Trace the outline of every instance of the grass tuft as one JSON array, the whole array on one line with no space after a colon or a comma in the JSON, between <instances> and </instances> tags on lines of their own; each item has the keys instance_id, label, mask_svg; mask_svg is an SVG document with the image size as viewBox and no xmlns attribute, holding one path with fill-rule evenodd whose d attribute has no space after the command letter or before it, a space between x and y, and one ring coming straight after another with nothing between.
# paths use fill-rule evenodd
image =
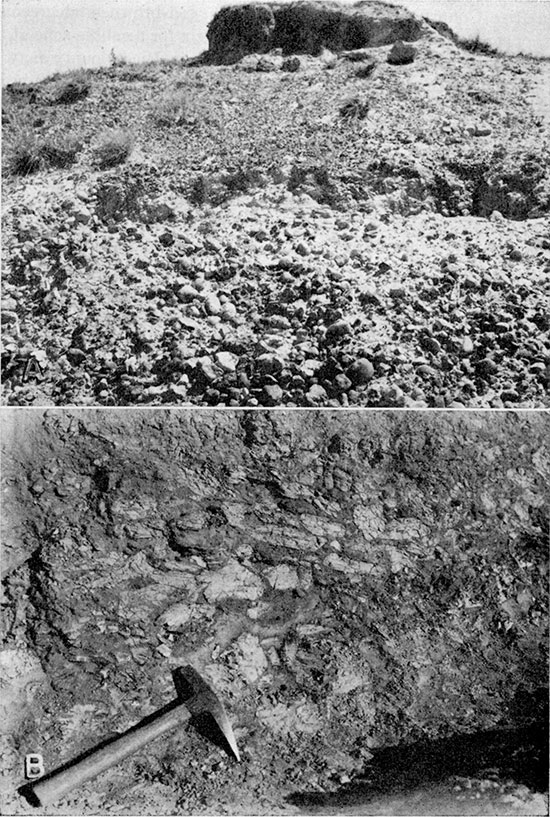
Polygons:
<instances>
[{"instance_id":1,"label":"grass tuft","mask_svg":"<svg viewBox=\"0 0 550 817\"><path fill-rule=\"evenodd\" d=\"M345 119L364 119L368 116L369 110L369 101L357 97L353 97L344 103L340 108L339 112L341 117Z\"/></svg>"},{"instance_id":2,"label":"grass tuft","mask_svg":"<svg viewBox=\"0 0 550 817\"><path fill-rule=\"evenodd\" d=\"M59 85L53 94L52 104L71 104L87 97L91 88L90 82L83 76L76 76Z\"/></svg>"},{"instance_id":3,"label":"grass tuft","mask_svg":"<svg viewBox=\"0 0 550 817\"><path fill-rule=\"evenodd\" d=\"M15 124L10 135L6 140L6 159L9 172L14 175L20 175L25 176L37 172L42 167L43 161L41 149L41 141L30 125L26 124Z\"/></svg>"},{"instance_id":4,"label":"grass tuft","mask_svg":"<svg viewBox=\"0 0 550 817\"><path fill-rule=\"evenodd\" d=\"M182 91L174 91L166 94L154 103L151 114L156 124L163 127L178 126L185 124L191 124L194 118L189 115L189 108L187 95Z\"/></svg>"},{"instance_id":5,"label":"grass tuft","mask_svg":"<svg viewBox=\"0 0 550 817\"><path fill-rule=\"evenodd\" d=\"M59 133L45 138L41 148L41 153L45 161L49 166L63 168L71 166L76 160L77 155L81 150L83 146L82 142L74 134L63 134Z\"/></svg>"},{"instance_id":6,"label":"grass tuft","mask_svg":"<svg viewBox=\"0 0 550 817\"><path fill-rule=\"evenodd\" d=\"M114 128L103 132L100 138L99 143L93 152L93 156L95 163L101 170L111 168L124 162L129 156L133 148L133 137L129 130L118 128Z\"/></svg>"}]
</instances>

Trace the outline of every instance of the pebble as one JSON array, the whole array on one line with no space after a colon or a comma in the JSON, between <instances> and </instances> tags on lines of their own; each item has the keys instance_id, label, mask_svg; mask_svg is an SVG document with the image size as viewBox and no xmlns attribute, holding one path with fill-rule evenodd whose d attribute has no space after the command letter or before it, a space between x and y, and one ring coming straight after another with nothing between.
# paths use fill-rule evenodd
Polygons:
<instances>
[{"instance_id":1,"label":"pebble","mask_svg":"<svg viewBox=\"0 0 550 817\"><path fill-rule=\"evenodd\" d=\"M268 325L272 328L281 330L285 330L290 329L291 325L289 319L282 315L271 315L268 319Z\"/></svg>"},{"instance_id":2,"label":"pebble","mask_svg":"<svg viewBox=\"0 0 550 817\"><path fill-rule=\"evenodd\" d=\"M230 302L225 302L221 314L221 318L228 321L234 321L237 316L237 309L235 305Z\"/></svg>"},{"instance_id":3,"label":"pebble","mask_svg":"<svg viewBox=\"0 0 550 817\"><path fill-rule=\"evenodd\" d=\"M76 366L82 363L86 360L87 356L85 352L78 348L73 347L68 350L66 354L67 358L70 362L72 364Z\"/></svg>"},{"instance_id":4,"label":"pebble","mask_svg":"<svg viewBox=\"0 0 550 817\"><path fill-rule=\"evenodd\" d=\"M272 375L280 373L284 367L284 363L277 355L270 353L265 353L258 356L256 360L256 367L259 372L263 374L268 374Z\"/></svg>"},{"instance_id":5,"label":"pebble","mask_svg":"<svg viewBox=\"0 0 550 817\"><path fill-rule=\"evenodd\" d=\"M279 405L281 403L283 396L283 389L279 386L275 384L271 384L269 385L265 385L262 390L263 395L265 404L269 406Z\"/></svg>"},{"instance_id":6,"label":"pebble","mask_svg":"<svg viewBox=\"0 0 550 817\"><path fill-rule=\"evenodd\" d=\"M523 259L523 255L521 251L516 248L512 248L514 249L511 249L508 255L509 259L513 261L520 261Z\"/></svg>"},{"instance_id":7,"label":"pebble","mask_svg":"<svg viewBox=\"0 0 550 817\"><path fill-rule=\"evenodd\" d=\"M435 355L439 354L441 351L441 345L437 339L430 337L425 337L422 341L422 346L429 352Z\"/></svg>"},{"instance_id":8,"label":"pebble","mask_svg":"<svg viewBox=\"0 0 550 817\"><path fill-rule=\"evenodd\" d=\"M199 293L197 291L192 285L186 284L179 288L176 293L179 300L184 303L188 303L199 297Z\"/></svg>"},{"instance_id":9,"label":"pebble","mask_svg":"<svg viewBox=\"0 0 550 817\"><path fill-rule=\"evenodd\" d=\"M210 315L218 316L222 311L222 305L217 295L213 294L210 294L206 296L204 303L206 311Z\"/></svg>"},{"instance_id":10,"label":"pebble","mask_svg":"<svg viewBox=\"0 0 550 817\"><path fill-rule=\"evenodd\" d=\"M485 358L476 363L476 370L481 377L486 377L495 375L498 370L497 364L490 358Z\"/></svg>"},{"instance_id":11,"label":"pebble","mask_svg":"<svg viewBox=\"0 0 550 817\"><path fill-rule=\"evenodd\" d=\"M229 352L222 352L224 351L215 353L215 360L218 365L225 371L230 372L234 372L238 363L239 358L236 354Z\"/></svg>"},{"instance_id":12,"label":"pebble","mask_svg":"<svg viewBox=\"0 0 550 817\"><path fill-rule=\"evenodd\" d=\"M344 319L339 319L330 324L326 329L326 333L327 337L340 337L346 335L351 334L352 331L350 323Z\"/></svg>"},{"instance_id":13,"label":"pebble","mask_svg":"<svg viewBox=\"0 0 550 817\"><path fill-rule=\"evenodd\" d=\"M349 390L352 385L352 381L344 374L338 374L334 379L334 386L338 392L345 392Z\"/></svg>"},{"instance_id":14,"label":"pebble","mask_svg":"<svg viewBox=\"0 0 550 817\"><path fill-rule=\"evenodd\" d=\"M346 373L354 385L362 385L367 383L374 377L374 368L370 360L363 358L359 358L350 365Z\"/></svg>"},{"instance_id":15,"label":"pebble","mask_svg":"<svg viewBox=\"0 0 550 817\"><path fill-rule=\"evenodd\" d=\"M474 346L472 339L468 336L464 336L462 343L462 350L464 354L470 354L473 352Z\"/></svg>"},{"instance_id":16,"label":"pebble","mask_svg":"<svg viewBox=\"0 0 550 817\"><path fill-rule=\"evenodd\" d=\"M307 401L313 404L316 404L320 402L324 402L328 396L326 391L324 387L318 384L313 384L309 389L306 395Z\"/></svg>"}]
</instances>

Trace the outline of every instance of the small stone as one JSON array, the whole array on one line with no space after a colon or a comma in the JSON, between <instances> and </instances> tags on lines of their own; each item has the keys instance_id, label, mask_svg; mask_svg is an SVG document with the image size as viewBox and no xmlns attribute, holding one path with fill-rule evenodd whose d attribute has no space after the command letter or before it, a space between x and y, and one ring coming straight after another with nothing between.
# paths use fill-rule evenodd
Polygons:
<instances>
[{"instance_id":1,"label":"small stone","mask_svg":"<svg viewBox=\"0 0 550 817\"><path fill-rule=\"evenodd\" d=\"M68 350L66 354L67 358L70 362L74 366L78 365L82 363L86 360L87 355L84 351L78 348L73 347Z\"/></svg>"},{"instance_id":2,"label":"small stone","mask_svg":"<svg viewBox=\"0 0 550 817\"><path fill-rule=\"evenodd\" d=\"M319 368L321 368L322 364L321 361L314 359L307 359L300 365L299 370L304 377L308 378L314 377ZM300 377L301 382L303 386L303 381Z\"/></svg>"},{"instance_id":3,"label":"small stone","mask_svg":"<svg viewBox=\"0 0 550 817\"><path fill-rule=\"evenodd\" d=\"M423 365L418 366L416 370L417 374L421 375L423 377L434 377L436 373L433 367L426 364L421 364Z\"/></svg>"},{"instance_id":4,"label":"small stone","mask_svg":"<svg viewBox=\"0 0 550 817\"><path fill-rule=\"evenodd\" d=\"M476 364L476 370L479 375L483 377L489 377L495 375L498 370L498 366L492 359L488 358L484 358Z\"/></svg>"},{"instance_id":5,"label":"small stone","mask_svg":"<svg viewBox=\"0 0 550 817\"><path fill-rule=\"evenodd\" d=\"M284 365L282 360L277 355L270 353L265 353L258 356L256 360L256 366L258 371L263 374L275 375L281 372Z\"/></svg>"},{"instance_id":6,"label":"small stone","mask_svg":"<svg viewBox=\"0 0 550 817\"><path fill-rule=\"evenodd\" d=\"M176 293L179 300L184 303L188 303L192 301L197 298L199 294L195 288L191 284L186 284L179 288Z\"/></svg>"},{"instance_id":7,"label":"small stone","mask_svg":"<svg viewBox=\"0 0 550 817\"><path fill-rule=\"evenodd\" d=\"M417 52L413 46L398 40L393 46L388 55L387 62L391 65L402 65L412 63L415 59Z\"/></svg>"},{"instance_id":8,"label":"small stone","mask_svg":"<svg viewBox=\"0 0 550 817\"><path fill-rule=\"evenodd\" d=\"M172 232L167 230L159 236L159 240L162 245L166 247L173 245L175 242L174 236L173 236Z\"/></svg>"},{"instance_id":9,"label":"small stone","mask_svg":"<svg viewBox=\"0 0 550 817\"><path fill-rule=\"evenodd\" d=\"M18 317L16 312L8 310L2 309L1 314L2 323L6 325L15 324L18 322Z\"/></svg>"},{"instance_id":10,"label":"small stone","mask_svg":"<svg viewBox=\"0 0 550 817\"><path fill-rule=\"evenodd\" d=\"M352 331L350 323L344 319L339 320L335 321L327 327L326 332L327 337L340 337L346 335L351 334Z\"/></svg>"},{"instance_id":11,"label":"small stone","mask_svg":"<svg viewBox=\"0 0 550 817\"><path fill-rule=\"evenodd\" d=\"M222 351L215 354L215 360L218 365L226 372L234 372L238 363L239 359L237 355L230 352L226 352Z\"/></svg>"},{"instance_id":12,"label":"small stone","mask_svg":"<svg viewBox=\"0 0 550 817\"><path fill-rule=\"evenodd\" d=\"M275 71L279 68L275 61L265 57L261 57L258 61L256 65L256 72L270 72Z\"/></svg>"},{"instance_id":13,"label":"small stone","mask_svg":"<svg viewBox=\"0 0 550 817\"><path fill-rule=\"evenodd\" d=\"M209 357L205 356L205 357L199 359L199 366L204 376L209 382L213 382L219 378L219 372L214 363Z\"/></svg>"},{"instance_id":14,"label":"small stone","mask_svg":"<svg viewBox=\"0 0 550 817\"><path fill-rule=\"evenodd\" d=\"M285 564L281 564L269 569L266 573L266 578L270 585L276 590L283 590L296 589L299 585L299 579L297 569L291 565Z\"/></svg>"},{"instance_id":15,"label":"small stone","mask_svg":"<svg viewBox=\"0 0 550 817\"><path fill-rule=\"evenodd\" d=\"M264 386L262 391L264 399L264 404L270 406L280 405L283 397L283 391L281 387L276 384L270 384Z\"/></svg>"},{"instance_id":16,"label":"small stone","mask_svg":"<svg viewBox=\"0 0 550 817\"><path fill-rule=\"evenodd\" d=\"M326 390L322 386L318 384L313 384L307 392L306 396L309 402L313 404L323 402L327 399L327 394Z\"/></svg>"},{"instance_id":17,"label":"small stone","mask_svg":"<svg viewBox=\"0 0 550 817\"><path fill-rule=\"evenodd\" d=\"M352 381L344 374L338 374L334 379L334 386L338 392L345 392L349 390L352 385Z\"/></svg>"},{"instance_id":18,"label":"small stone","mask_svg":"<svg viewBox=\"0 0 550 817\"><path fill-rule=\"evenodd\" d=\"M381 392L381 405L387 407L394 407L401 408L405 406L406 399L403 390L397 386L390 386Z\"/></svg>"},{"instance_id":19,"label":"small stone","mask_svg":"<svg viewBox=\"0 0 550 817\"><path fill-rule=\"evenodd\" d=\"M492 129L489 125L483 124L476 124L473 136L474 135L479 137L490 136L492 133Z\"/></svg>"},{"instance_id":20,"label":"small stone","mask_svg":"<svg viewBox=\"0 0 550 817\"><path fill-rule=\"evenodd\" d=\"M346 372L346 373L354 385L362 385L368 383L374 375L374 368L371 362L365 358L359 358L350 365Z\"/></svg>"},{"instance_id":21,"label":"small stone","mask_svg":"<svg viewBox=\"0 0 550 817\"><path fill-rule=\"evenodd\" d=\"M270 327L276 329L285 330L290 329L291 325L289 319L282 315L271 315L268 319L268 323Z\"/></svg>"},{"instance_id":22,"label":"small stone","mask_svg":"<svg viewBox=\"0 0 550 817\"><path fill-rule=\"evenodd\" d=\"M441 351L441 345L437 339L430 337L426 337L422 339L422 345L425 350L435 355L439 354Z\"/></svg>"},{"instance_id":23,"label":"small stone","mask_svg":"<svg viewBox=\"0 0 550 817\"><path fill-rule=\"evenodd\" d=\"M212 293L206 297L204 302L206 311L210 315L219 315L222 311L222 305L219 299L216 295Z\"/></svg>"},{"instance_id":24,"label":"small stone","mask_svg":"<svg viewBox=\"0 0 550 817\"><path fill-rule=\"evenodd\" d=\"M230 302L226 302L223 306L221 314L222 319L230 321L234 321L237 316L237 309L235 305Z\"/></svg>"},{"instance_id":25,"label":"small stone","mask_svg":"<svg viewBox=\"0 0 550 817\"><path fill-rule=\"evenodd\" d=\"M287 72L294 72L298 71L301 67L301 63L300 59L296 56L292 56L285 59L282 64L281 69Z\"/></svg>"},{"instance_id":26,"label":"small stone","mask_svg":"<svg viewBox=\"0 0 550 817\"><path fill-rule=\"evenodd\" d=\"M520 261L524 258L520 250L516 248L512 248L514 249L511 249L508 255L509 259L513 261Z\"/></svg>"}]
</instances>

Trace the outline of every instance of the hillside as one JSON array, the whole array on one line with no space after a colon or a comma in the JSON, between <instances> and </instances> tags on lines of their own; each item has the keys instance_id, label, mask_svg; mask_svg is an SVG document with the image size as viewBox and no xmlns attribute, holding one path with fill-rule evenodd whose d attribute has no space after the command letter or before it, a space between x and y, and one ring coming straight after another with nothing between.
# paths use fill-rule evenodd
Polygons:
<instances>
[{"instance_id":1,"label":"hillside","mask_svg":"<svg viewBox=\"0 0 550 817\"><path fill-rule=\"evenodd\" d=\"M26 752L41 752L48 772L174 700L171 670L190 663L213 685L228 711L242 758L239 764L194 725L175 731L70 793L36 815L297 814L301 813L547 815L548 590L549 416L544 412L379 412L55 410L5 412L2 459L4 597L0 664L3 767L0 785L1 813L29 815L29 804L17 793Z\"/></svg>"},{"instance_id":2,"label":"hillside","mask_svg":"<svg viewBox=\"0 0 550 817\"><path fill-rule=\"evenodd\" d=\"M392 9L395 20L382 24L384 4L360 3L364 30L386 43L331 52L323 47L323 30L310 44L294 32L286 40L263 33L265 52L240 56L212 49L202 60L131 65L115 60L110 68L54 77L37 84L9 86L4 93L4 150L3 401L8 404L302 406L536 407L549 406L550 323L549 146L549 63L538 59L487 54L480 43L463 48L446 28ZM404 26L413 41L396 48L390 24ZM349 36L347 18L333 47L366 42ZM223 41L223 19L210 24L211 45Z\"/></svg>"}]
</instances>

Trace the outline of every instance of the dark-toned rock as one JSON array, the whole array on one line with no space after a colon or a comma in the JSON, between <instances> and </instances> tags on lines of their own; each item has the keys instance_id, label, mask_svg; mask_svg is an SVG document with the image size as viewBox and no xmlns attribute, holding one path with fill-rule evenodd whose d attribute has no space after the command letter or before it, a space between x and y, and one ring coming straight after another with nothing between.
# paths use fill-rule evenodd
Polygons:
<instances>
[{"instance_id":1,"label":"dark-toned rock","mask_svg":"<svg viewBox=\"0 0 550 817\"><path fill-rule=\"evenodd\" d=\"M374 369L372 364L367 358L359 358L351 364L347 370L347 375L351 380L354 385L363 385L369 382L374 375Z\"/></svg>"},{"instance_id":2,"label":"dark-toned rock","mask_svg":"<svg viewBox=\"0 0 550 817\"><path fill-rule=\"evenodd\" d=\"M388 44L401 40L416 40L423 34L423 21L402 8L373 0L348 6L329 0L314 2L303 1L292 3L253 3L242 6L230 6L222 9L215 15L208 28L209 50L205 58L207 62L228 64L236 62L248 53L265 53L280 47L283 54L307 53L317 55L324 49L338 52Z\"/></svg>"},{"instance_id":3,"label":"dark-toned rock","mask_svg":"<svg viewBox=\"0 0 550 817\"><path fill-rule=\"evenodd\" d=\"M417 51L411 44L400 41L394 44L388 55L387 62L392 65L402 65L412 63L415 59Z\"/></svg>"},{"instance_id":4,"label":"dark-toned rock","mask_svg":"<svg viewBox=\"0 0 550 817\"><path fill-rule=\"evenodd\" d=\"M214 17L208 26L207 35L209 43L209 50L208 55L209 61L227 63L236 62L246 54L255 53L264 53L270 50L270 44L275 26L275 17L272 8L266 4L251 4L244 6L222 8Z\"/></svg>"},{"instance_id":5,"label":"dark-toned rock","mask_svg":"<svg viewBox=\"0 0 550 817\"><path fill-rule=\"evenodd\" d=\"M294 72L298 71L301 67L301 62L299 58L295 56L289 57L283 61L282 66L282 70L289 72Z\"/></svg>"}]
</instances>

